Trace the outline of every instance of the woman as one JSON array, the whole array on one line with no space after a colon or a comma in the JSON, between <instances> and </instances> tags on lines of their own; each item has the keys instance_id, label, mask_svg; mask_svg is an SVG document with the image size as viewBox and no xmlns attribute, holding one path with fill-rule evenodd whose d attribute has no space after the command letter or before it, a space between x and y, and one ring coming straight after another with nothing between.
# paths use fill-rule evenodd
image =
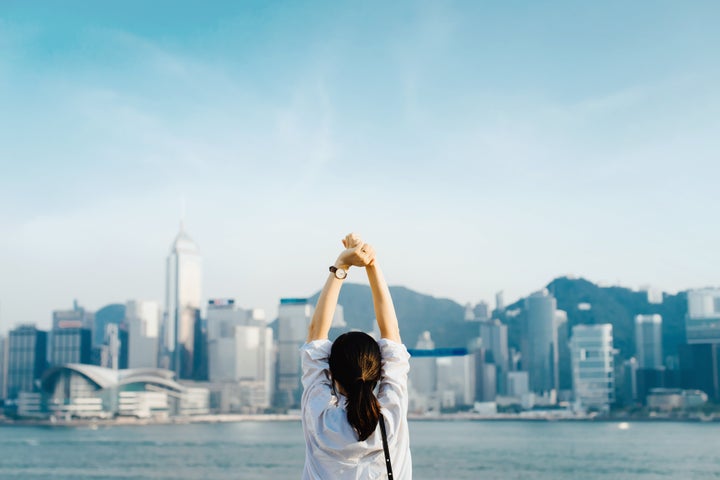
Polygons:
<instances>
[{"instance_id":1,"label":"woman","mask_svg":"<svg viewBox=\"0 0 720 480\"><path fill-rule=\"evenodd\" d=\"M353 233L343 239L344 250L330 269L330 273L319 298L308 332L307 342L301 349L303 374L302 419L306 442L306 457L303 479L333 480L387 478L391 467L391 478L406 480L412 478L412 470L407 419L408 397L407 384L409 354L401 341L397 319L389 290L378 265L372 247L364 243ZM377 322L382 339L378 342L363 332L349 332L341 335L333 344L327 339L341 286L351 266L365 267L371 288ZM382 431L384 425L390 462L386 462Z\"/></svg>"}]
</instances>

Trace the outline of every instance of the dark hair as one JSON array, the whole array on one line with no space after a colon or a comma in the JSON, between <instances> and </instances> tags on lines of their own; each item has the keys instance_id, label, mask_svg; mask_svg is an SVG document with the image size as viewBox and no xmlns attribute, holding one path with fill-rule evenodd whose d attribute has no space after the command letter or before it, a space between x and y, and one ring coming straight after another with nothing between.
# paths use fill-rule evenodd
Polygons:
<instances>
[{"instance_id":1,"label":"dark hair","mask_svg":"<svg viewBox=\"0 0 720 480\"><path fill-rule=\"evenodd\" d=\"M381 355L378 343L368 334L361 332L348 332L338 337L333 344L329 359L329 366L332 377L342 387L347 398L346 408L348 421L358 435L360 441L366 440L376 429L380 415L380 405L374 393L374 389L381 376Z\"/></svg>"}]
</instances>

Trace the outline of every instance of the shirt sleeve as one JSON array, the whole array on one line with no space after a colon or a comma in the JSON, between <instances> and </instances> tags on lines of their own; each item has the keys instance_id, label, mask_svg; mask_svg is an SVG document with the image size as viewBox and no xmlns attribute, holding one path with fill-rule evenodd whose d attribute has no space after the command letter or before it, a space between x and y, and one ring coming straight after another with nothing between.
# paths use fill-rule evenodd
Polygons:
<instances>
[{"instance_id":1,"label":"shirt sleeve","mask_svg":"<svg viewBox=\"0 0 720 480\"><path fill-rule=\"evenodd\" d=\"M397 431L401 423L406 420L408 408L408 393L409 353L404 345L387 339L381 339L378 343L381 349L382 361L382 367L378 398L389 430L388 436Z\"/></svg>"},{"instance_id":2,"label":"shirt sleeve","mask_svg":"<svg viewBox=\"0 0 720 480\"><path fill-rule=\"evenodd\" d=\"M300 350L302 367L302 382L303 386L302 405L303 409L315 410L319 408L324 408L330 400L332 394L330 381L328 376L329 366L328 361L332 344L327 338L322 340L314 340L303 345Z\"/></svg>"}]
</instances>

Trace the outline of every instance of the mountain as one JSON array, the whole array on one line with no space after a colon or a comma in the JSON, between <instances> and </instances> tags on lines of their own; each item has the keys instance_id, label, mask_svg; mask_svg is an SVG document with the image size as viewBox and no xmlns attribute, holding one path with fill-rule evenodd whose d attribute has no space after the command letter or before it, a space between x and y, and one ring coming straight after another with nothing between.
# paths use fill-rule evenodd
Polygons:
<instances>
[{"instance_id":1,"label":"mountain","mask_svg":"<svg viewBox=\"0 0 720 480\"><path fill-rule=\"evenodd\" d=\"M663 319L663 347L665 356L677 354L677 346L685 342L684 319L687 308L687 298L684 292L675 295L665 294L661 305L648 303L647 294L622 287L602 287L582 278L558 277L545 286L557 299L558 308L567 312L569 329L574 325L609 323L613 325L614 345L625 359L634 355L634 317L639 314L660 314ZM410 347L414 346L420 334L425 330L430 331L437 347L461 347L478 334L478 324L464 321L465 308L452 300L425 295L403 287L390 287L404 341ZM370 331L374 329L374 313L370 288L366 285L347 283L341 291L339 301L343 308L347 329ZM522 327L526 317L524 297L507 308L497 316L508 325L509 344L519 350ZM308 300L315 304L319 295L319 291ZM589 304L590 308L580 308L579 304Z\"/></svg>"},{"instance_id":2,"label":"mountain","mask_svg":"<svg viewBox=\"0 0 720 480\"><path fill-rule=\"evenodd\" d=\"M452 300L424 295L404 287L390 287L390 291L396 311L403 339L409 347L414 346L421 333L426 330L431 332L437 347L466 346L468 340L478 335L478 326L464 321L465 308ZM370 287L366 285L348 283L343 286L339 298L339 304L343 306L345 320L347 324L345 330L356 329L371 332L375 326L375 317ZM308 299L311 303L316 304L319 292Z\"/></svg>"}]
</instances>

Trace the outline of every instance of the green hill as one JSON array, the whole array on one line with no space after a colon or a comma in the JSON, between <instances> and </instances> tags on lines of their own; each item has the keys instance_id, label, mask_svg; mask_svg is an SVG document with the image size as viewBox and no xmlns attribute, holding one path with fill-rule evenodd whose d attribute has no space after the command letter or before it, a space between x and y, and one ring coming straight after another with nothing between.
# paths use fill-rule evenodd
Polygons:
<instances>
[{"instance_id":1,"label":"green hill","mask_svg":"<svg viewBox=\"0 0 720 480\"><path fill-rule=\"evenodd\" d=\"M687 304L685 292L674 295L665 294L662 305L648 303L646 294L621 287L601 287L587 280L559 277L546 286L557 299L558 308L568 313L568 325L609 323L613 325L614 346L620 350L624 358L634 355L634 317L638 314L660 314L663 318L663 343L665 356L676 354L678 345L685 343L684 320ZM420 334L426 330L430 331L437 347L453 347L466 346L468 341L478 334L477 324L464 321L464 307L453 300L424 295L404 287L390 287L404 341L410 347L414 346ZM341 290L339 302L343 307L347 329L370 331L374 329L374 313L369 286L349 283ZM509 325L509 345L519 349L522 326L525 319L524 298L507 307L498 317ZM577 307L582 303L590 304L590 310L582 310ZM318 293L309 298L313 304L317 301Z\"/></svg>"}]
</instances>

